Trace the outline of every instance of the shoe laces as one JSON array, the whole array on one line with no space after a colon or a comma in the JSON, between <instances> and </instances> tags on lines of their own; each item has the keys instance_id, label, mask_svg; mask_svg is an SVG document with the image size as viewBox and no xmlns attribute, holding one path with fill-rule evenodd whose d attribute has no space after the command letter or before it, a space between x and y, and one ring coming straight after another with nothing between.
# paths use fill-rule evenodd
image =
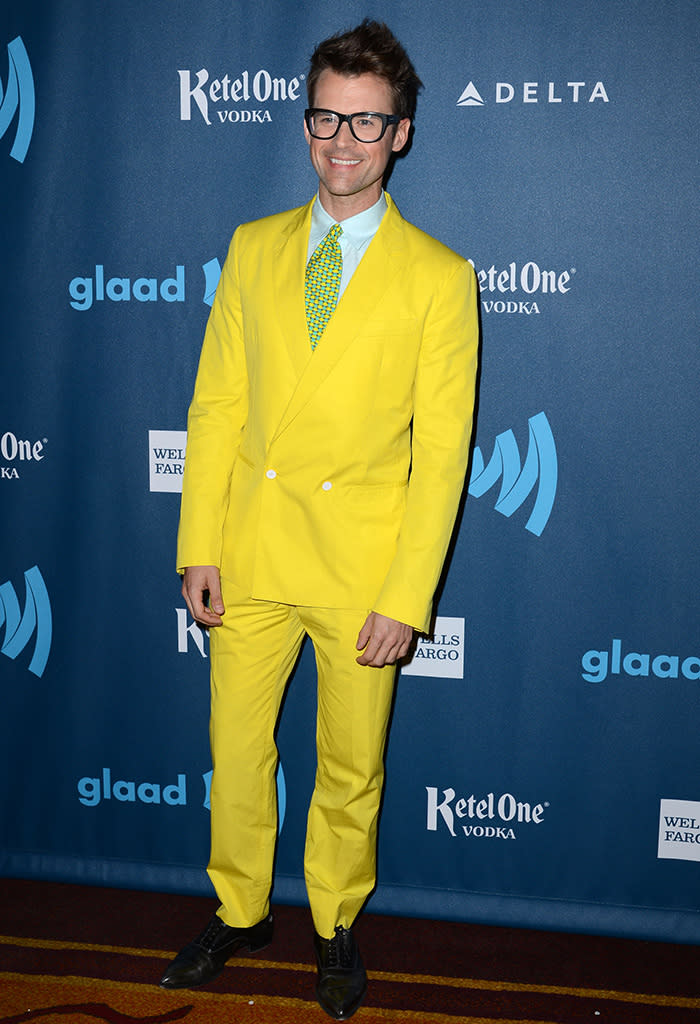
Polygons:
<instances>
[{"instance_id":1,"label":"shoe laces","mask_svg":"<svg viewBox=\"0 0 700 1024\"><path fill-rule=\"evenodd\" d=\"M216 944L217 940L221 934L227 927L223 921L215 914L197 940L197 943L205 949L210 951Z\"/></svg>"},{"instance_id":2,"label":"shoe laces","mask_svg":"<svg viewBox=\"0 0 700 1024\"><path fill-rule=\"evenodd\" d=\"M335 932L333 936L329 941L328 954L328 964L329 968L351 968L354 964L353 945L351 932L339 925L335 927Z\"/></svg>"}]
</instances>

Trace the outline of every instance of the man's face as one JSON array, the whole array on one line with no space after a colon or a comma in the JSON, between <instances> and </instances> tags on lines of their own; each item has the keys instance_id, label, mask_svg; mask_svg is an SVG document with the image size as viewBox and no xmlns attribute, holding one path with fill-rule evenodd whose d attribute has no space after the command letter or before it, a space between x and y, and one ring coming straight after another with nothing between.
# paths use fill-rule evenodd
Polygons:
<instances>
[{"instance_id":1,"label":"man's face","mask_svg":"<svg viewBox=\"0 0 700 1024\"><path fill-rule=\"evenodd\" d=\"M392 153L400 151L406 143L410 126L410 119L405 119L395 126L389 125L382 139L373 143L361 143L352 136L348 123L344 122L334 138L327 140L314 139L304 124L305 136L309 145L311 162L319 178L319 195L324 208L337 220L345 219L373 205L380 196L384 173ZM390 114L394 112L391 90L387 82L378 76L370 73L354 76L345 76L327 69L322 72L317 82L313 102L314 107L331 110L341 113L372 112Z\"/></svg>"}]
</instances>

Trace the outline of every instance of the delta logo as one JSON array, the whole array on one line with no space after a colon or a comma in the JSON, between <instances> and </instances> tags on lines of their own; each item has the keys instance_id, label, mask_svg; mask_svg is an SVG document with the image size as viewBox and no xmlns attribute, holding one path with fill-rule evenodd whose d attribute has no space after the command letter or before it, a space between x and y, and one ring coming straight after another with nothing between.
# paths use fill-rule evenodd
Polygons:
<instances>
[{"instance_id":1,"label":"delta logo","mask_svg":"<svg viewBox=\"0 0 700 1024\"><path fill-rule=\"evenodd\" d=\"M485 107L490 100L498 105L518 104L527 105L580 105L593 104L599 101L605 104L609 103L609 97L603 82L599 80L593 83L580 80L561 82L545 82L533 81L513 83L506 81L497 81L488 92L483 88L479 89L471 79L458 98L456 105L462 107Z\"/></svg>"}]
</instances>

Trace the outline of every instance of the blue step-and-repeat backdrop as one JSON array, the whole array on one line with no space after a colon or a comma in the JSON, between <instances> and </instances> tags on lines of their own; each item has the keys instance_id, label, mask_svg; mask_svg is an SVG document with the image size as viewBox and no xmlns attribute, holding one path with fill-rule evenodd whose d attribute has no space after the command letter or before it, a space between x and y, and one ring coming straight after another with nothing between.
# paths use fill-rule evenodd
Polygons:
<instances>
[{"instance_id":1,"label":"blue step-and-repeat backdrop","mask_svg":"<svg viewBox=\"0 0 700 1024\"><path fill-rule=\"evenodd\" d=\"M405 44L425 85L411 151L396 164L388 189L405 216L473 261L479 276L483 341L477 426L468 490L439 598L435 628L400 674L391 734L374 911L700 942L700 633L698 629L700 466L697 254L698 14L697 3L493 0L471 7L455 0L291 4L290 0L7 2L0 16L0 182L2 215L0 459L0 872L8 875L205 894L208 845L208 638L187 616L173 565L186 418L203 331L231 234L238 223L307 201L316 186L302 132L307 60L317 41L370 15L385 20ZM306 648L293 680L279 732L281 826L274 899L303 902L302 845L314 769L315 674Z\"/></svg>"}]
</instances>

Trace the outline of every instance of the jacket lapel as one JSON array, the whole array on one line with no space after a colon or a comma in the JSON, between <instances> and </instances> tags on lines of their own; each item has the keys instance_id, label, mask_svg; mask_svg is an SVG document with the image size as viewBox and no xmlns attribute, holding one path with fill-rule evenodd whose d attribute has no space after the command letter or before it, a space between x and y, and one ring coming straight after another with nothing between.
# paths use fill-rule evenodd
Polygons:
<instances>
[{"instance_id":1,"label":"jacket lapel","mask_svg":"<svg viewBox=\"0 0 700 1024\"><path fill-rule=\"evenodd\" d=\"M288 349L292 364L297 376L301 377L312 355L307 330L304 301L304 275L313 200L298 211L298 215L292 220L281 238L273 256L275 263L273 302L280 332Z\"/></svg>"},{"instance_id":2,"label":"jacket lapel","mask_svg":"<svg viewBox=\"0 0 700 1024\"><path fill-rule=\"evenodd\" d=\"M387 195L388 208L380 226L341 298L320 340L316 351L311 354L303 302L303 269L301 283L301 311L302 329L298 331L295 319L293 332L291 319L287 321L285 333L296 335L287 342L294 350L295 366L302 368L297 386L275 433L275 438L284 431L312 397L348 348L362 332L366 321L380 304L389 284L401 270L401 253L402 217ZM292 314L289 294L286 303L287 313L280 307L284 316ZM308 246L308 223L307 230L296 234L303 235L303 245ZM291 269L285 268L287 282L291 281ZM300 266L305 266L305 248ZM303 345L297 344L301 337Z\"/></svg>"}]
</instances>

